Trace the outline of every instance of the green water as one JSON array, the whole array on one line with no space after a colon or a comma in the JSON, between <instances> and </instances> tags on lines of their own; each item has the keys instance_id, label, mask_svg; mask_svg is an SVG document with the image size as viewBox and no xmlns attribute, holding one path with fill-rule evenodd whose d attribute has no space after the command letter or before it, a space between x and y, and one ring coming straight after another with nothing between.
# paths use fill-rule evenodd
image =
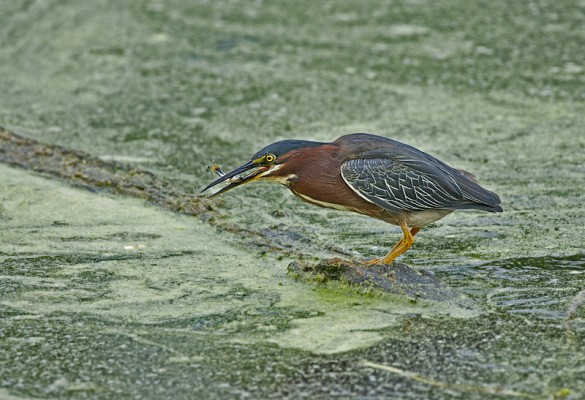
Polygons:
<instances>
[{"instance_id":1,"label":"green water","mask_svg":"<svg viewBox=\"0 0 585 400\"><path fill-rule=\"evenodd\" d=\"M0 124L15 133L147 169L194 194L214 177L204 168L212 158L228 170L247 160L256 150L273 141L288 138L330 141L347 132L368 131L405 141L477 175L480 182L501 195L505 213L458 212L421 231L413 247L401 260L414 268L429 270L475 303L469 308L383 296L363 296L351 291L294 280L285 270L295 258L340 256L338 250L362 259L383 255L400 236L397 228L352 214L320 209L300 202L285 189L264 183L238 189L215 201L221 222L268 234L275 244L292 245L290 253L262 247L257 236L242 237L193 218L172 214L139 201L89 192L0 164L0 398L325 398L333 396L371 398L582 398L585 394L585 306L581 305L585 283L585 134L585 54L582 50L585 9L583 2L425 1L374 2L86 1L0 1Z\"/></svg>"}]
</instances>

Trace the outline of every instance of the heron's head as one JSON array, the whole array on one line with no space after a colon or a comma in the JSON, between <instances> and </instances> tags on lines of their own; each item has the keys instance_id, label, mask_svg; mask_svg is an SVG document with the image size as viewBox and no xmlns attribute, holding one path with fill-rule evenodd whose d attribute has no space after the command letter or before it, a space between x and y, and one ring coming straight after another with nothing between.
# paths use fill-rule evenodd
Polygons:
<instances>
[{"instance_id":1,"label":"heron's head","mask_svg":"<svg viewBox=\"0 0 585 400\"><path fill-rule=\"evenodd\" d=\"M230 183L209 197L213 197L246 183L261 180L270 180L283 182L295 171L296 165L303 162L303 157L298 156L306 149L311 149L324 145L325 143L300 140L285 140L270 144L253 155L249 161L228 173L220 177L201 190L205 191L225 181Z\"/></svg>"}]
</instances>

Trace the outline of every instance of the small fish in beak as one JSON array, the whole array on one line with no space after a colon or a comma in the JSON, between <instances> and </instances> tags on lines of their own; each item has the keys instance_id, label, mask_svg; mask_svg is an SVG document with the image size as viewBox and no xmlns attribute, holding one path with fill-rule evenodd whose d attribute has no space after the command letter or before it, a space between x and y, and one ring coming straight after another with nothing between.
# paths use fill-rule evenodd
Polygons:
<instances>
[{"instance_id":1,"label":"small fish in beak","mask_svg":"<svg viewBox=\"0 0 585 400\"><path fill-rule=\"evenodd\" d=\"M209 196L209 198L216 196L242 184L243 184L252 180L262 172L266 171L269 168L257 165L252 161L250 161L228 173L225 173L218 164L214 163L208 167L209 170L216 173L219 177L201 191L203 192L216 185L222 182L227 181L229 184L217 192Z\"/></svg>"}]
</instances>

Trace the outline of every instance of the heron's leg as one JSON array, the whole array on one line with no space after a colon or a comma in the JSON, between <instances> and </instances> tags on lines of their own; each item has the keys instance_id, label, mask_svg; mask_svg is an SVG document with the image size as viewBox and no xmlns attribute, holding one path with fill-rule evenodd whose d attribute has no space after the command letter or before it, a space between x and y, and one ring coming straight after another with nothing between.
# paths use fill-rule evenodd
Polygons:
<instances>
[{"instance_id":1,"label":"heron's leg","mask_svg":"<svg viewBox=\"0 0 585 400\"><path fill-rule=\"evenodd\" d=\"M415 227L409 230L405 222L399 224L403 231L404 237L386 256L381 259L381 264L389 264L393 262L396 258L405 252L411 247L414 242L414 236L420 231L420 227Z\"/></svg>"},{"instance_id":2,"label":"heron's leg","mask_svg":"<svg viewBox=\"0 0 585 400\"><path fill-rule=\"evenodd\" d=\"M370 265L381 264L389 264L393 261L399 256L408 250L414 242L414 236L420 231L421 227L414 227L409 230L405 222L400 224L403 231L404 236L393 248L385 257L371 260L370 260L365 263Z\"/></svg>"},{"instance_id":3,"label":"heron's leg","mask_svg":"<svg viewBox=\"0 0 585 400\"><path fill-rule=\"evenodd\" d=\"M403 245L405 239L403 237L393 248L388 254L389 254L396 250L398 247ZM410 233L412 236L413 237L419 232L421 228L419 227L412 227L414 228L410 229Z\"/></svg>"}]
</instances>

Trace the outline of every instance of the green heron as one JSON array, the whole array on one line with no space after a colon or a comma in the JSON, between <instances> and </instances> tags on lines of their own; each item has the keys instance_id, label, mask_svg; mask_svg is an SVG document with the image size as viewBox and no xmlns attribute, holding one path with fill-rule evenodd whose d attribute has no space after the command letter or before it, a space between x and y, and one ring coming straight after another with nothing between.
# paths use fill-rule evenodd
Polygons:
<instances>
[{"instance_id":1,"label":"green heron","mask_svg":"<svg viewBox=\"0 0 585 400\"><path fill-rule=\"evenodd\" d=\"M388 264L409 249L414 241L414 237L422 227L440 219L456 210L475 209L493 212L503 212L498 195L485 189L476 182L472 174L451 167L436 158L409 145L380 136L362 133L356 133L343 136L330 143L296 140L285 140L268 145L252 156L251 160L227 174L219 171L220 177L207 186L203 191L227 180L229 184L211 196L215 196L246 183L261 180L275 181L286 186L302 200L318 206L359 213L400 226L404 236L385 257L368 261L369 264Z\"/></svg>"}]
</instances>

